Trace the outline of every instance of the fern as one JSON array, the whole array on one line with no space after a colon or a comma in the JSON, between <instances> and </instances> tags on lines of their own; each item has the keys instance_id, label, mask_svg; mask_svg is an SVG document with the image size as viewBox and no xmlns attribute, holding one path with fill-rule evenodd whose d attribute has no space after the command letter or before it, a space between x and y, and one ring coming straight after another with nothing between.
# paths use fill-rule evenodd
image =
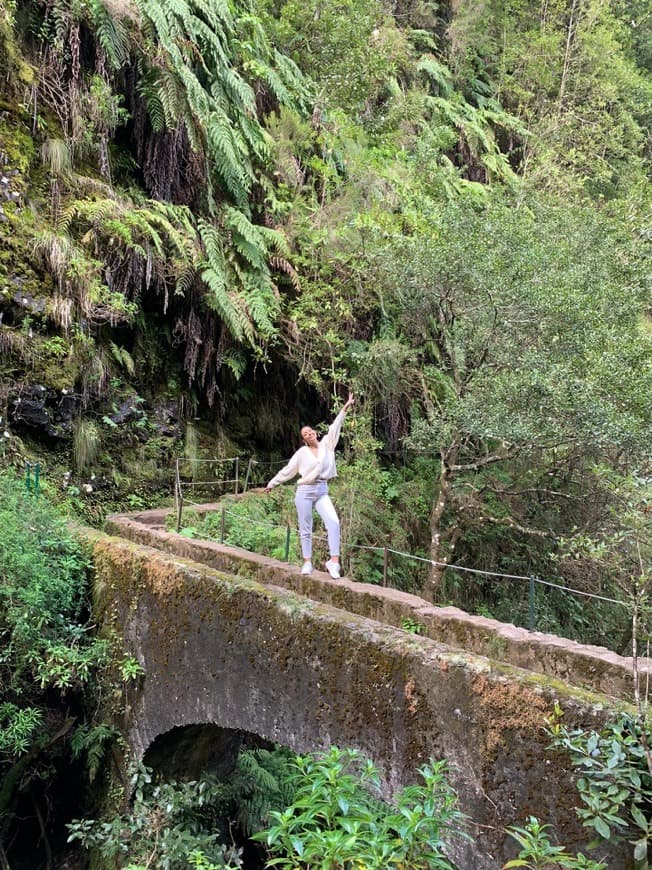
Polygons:
<instances>
[{"instance_id":1,"label":"fern","mask_svg":"<svg viewBox=\"0 0 652 870\"><path fill-rule=\"evenodd\" d=\"M81 726L74 731L71 741L71 746L73 758L79 758L85 755L88 772L89 781L93 782L102 764L108 745L119 737L119 732L114 728L102 723L93 727Z\"/></svg>"},{"instance_id":2,"label":"fern","mask_svg":"<svg viewBox=\"0 0 652 870\"><path fill-rule=\"evenodd\" d=\"M281 104L298 104L307 91L299 70L289 59L272 49L259 19L247 11L234 21L228 2L209 3L204 0L137 0L145 31L158 49L156 62L142 60L142 80L140 87L155 130L175 129L180 122L185 125L194 152L205 151L220 187L241 210L246 210L250 190L256 175L254 163L264 165L270 158L270 142L256 116L255 86L240 71L245 69L258 86L262 81ZM240 37L245 32L251 37L246 41Z\"/></svg>"},{"instance_id":3,"label":"fern","mask_svg":"<svg viewBox=\"0 0 652 870\"><path fill-rule=\"evenodd\" d=\"M222 185L232 197L236 204L242 207L246 204L250 187L250 182L241 161L243 155L235 137L235 131L222 111L215 111L207 121L206 130L210 155L219 175Z\"/></svg>"},{"instance_id":4,"label":"fern","mask_svg":"<svg viewBox=\"0 0 652 870\"><path fill-rule=\"evenodd\" d=\"M247 324L246 319L228 294L223 274L209 266L201 271L201 277L208 290L206 297L207 304L220 316L231 335L238 341L242 341L245 337Z\"/></svg>"},{"instance_id":5,"label":"fern","mask_svg":"<svg viewBox=\"0 0 652 870\"><path fill-rule=\"evenodd\" d=\"M444 97L450 96L452 89L452 75L449 69L431 56L425 56L417 63L417 71L425 74L429 80L433 82L437 85L440 95Z\"/></svg>"},{"instance_id":6,"label":"fern","mask_svg":"<svg viewBox=\"0 0 652 870\"><path fill-rule=\"evenodd\" d=\"M141 80L138 90L144 101L149 116L153 131L157 133L162 133L166 128L166 112L160 96L156 82L150 76Z\"/></svg>"},{"instance_id":7,"label":"fern","mask_svg":"<svg viewBox=\"0 0 652 870\"><path fill-rule=\"evenodd\" d=\"M135 375L135 365L132 357L124 347L116 345L114 342L110 342L110 349L114 358L128 373L131 377Z\"/></svg>"},{"instance_id":8,"label":"fern","mask_svg":"<svg viewBox=\"0 0 652 870\"><path fill-rule=\"evenodd\" d=\"M129 57L129 38L127 28L122 21L112 16L100 0L91 0L90 8L95 30L95 35L105 53L110 66L115 70L120 69L127 61Z\"/></svg>"},{"instance_id":9,"label":"fern","mask_svg":"<svg viewBox=\"0 0 652 870\"><path fill-rule=\"evenodd\" d=\"M280 747L274 750L258 749L244 750L239 754L233 780L234 795L238 809L238 820L245 834L249 836L264 826L271 811L281 811L291 804L294 798L295 786L290 775L294 768L294 755L287 749Z\"/></svg>"}]
</instances>

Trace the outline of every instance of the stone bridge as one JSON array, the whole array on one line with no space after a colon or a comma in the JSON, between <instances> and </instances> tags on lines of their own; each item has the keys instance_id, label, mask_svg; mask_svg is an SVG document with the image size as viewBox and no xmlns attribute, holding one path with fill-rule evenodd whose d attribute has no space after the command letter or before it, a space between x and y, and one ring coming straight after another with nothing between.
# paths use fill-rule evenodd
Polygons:
<instances>
[{"instance_id":1,"label":"stone bridge","mask_svg":"<svg viewBox=\"0 0 652 870\"><path fill-rule=\"evenodd\" d=\"M462 809L473 819L471 840L457 844L451 856L461 870L494 870L515 853L513 842L503 833L505 825L522 823L530 814L551 825L566 847L579 850L590 838L574 816L577 797L566 757L550 752L542 722L557 700L564 708L566 725L595 727L632 697L632 662L610 652L470 615L456 609L433 607L415 596L347 580L333 581L325 574L301 575L298 568L227 546L189 539L165 531L162 511L109 518L106 535L93 534L96 615L106 631L115 631L144 668L144 677L129 690L126 713L120 725L132 754L140 759L169 733L185 726L197 741L202 727L252 733L301 753L335 745L358 748L381 769L387 794L417 779L416 769L430 758L446 758ZM423 637L400 628L407 617L423 625ZM611 853L608 867L628 868L625 853Z\"/></svg>"}]
</instances>

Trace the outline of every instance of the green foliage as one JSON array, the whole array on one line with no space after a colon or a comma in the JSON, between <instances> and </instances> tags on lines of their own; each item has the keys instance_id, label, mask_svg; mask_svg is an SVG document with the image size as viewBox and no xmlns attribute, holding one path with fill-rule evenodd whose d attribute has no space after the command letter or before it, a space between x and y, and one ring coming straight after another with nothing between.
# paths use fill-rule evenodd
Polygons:
<instances>
[{"instance_id":1,"label":"green foliage","mask_svg":"<svg viewBox=\"0 0 652 870\"><path fill-rule=\"evenodd\" d=\"M32 707L19 707L15 704L3 701L0 705L0 750L3 754L12 755L20 755L26 752L32 743L35 736L43 725L43 712L39 709Z\"/></svg>"},{"instance_id":2,"label":"green foliage","mask_svg":"<svg viewBox=\"0 0 652 870\"><path fill-rule=\"evenodd\" d=\"M238 756L235 770L229 781L229 785L233 792L233 798L236 811L235 819L243 833L248 837L269 824L269 817L272 810L280 811L289 806L294 797L294 786L291 774L294 762L294 754L284 747L278 747L272 750L262 748L242 750Z\"/></svg>"},{"instance_id":3,"label":"green foliage","mask_svg":"<svg viewBox=\"0 0 652 870\"><path fill-rule=\"evenodd\" d=\"M224 499L224 543L278 559L286 559L287 525L284 525L284 520L291 523L291 533L290 556L295 555L298 549L298 538L295 530L296 522L294 509L288 492L273 493L268 497L262 498L259 494L249 496L236 500ZM201 528L201 535L222 541L222 511L207 514Z\"/></svg>"},{"instance_id":4,"label":"green foliage","mask_svg":"<svg viewBox=\"0 0 652 870\"><path fill-rule=\"evenodd\" d=\"M121 866L134 865L155 866L164 870L182 870L188 866L229 868L233 869L242 866L237 850L219 844L215 830L228 798L228 789L210 777L183 783L172 782L155 784L149 769L139 764L132 772L130 782L134 797L130 812L107 821L88 819L73 821L69 826L69 842L78 842L86 849L96 850L103 857L119 862Z\"/></svg>"},{"instance_id":5,"label":"green foliage","mask_svg":"<svg viewBox=\"0 0 652 870\"><path fill-rule=\"evenodd\" d=\"M149 45L158 47L156 63L152 63L148 52L143 53L143 74L141 87L156 128L176 129L180 121L184 122L194 151L206 154L218 183L226 195L244 212L248 211L248 197L255 175L255 165L265 161L269 153L269 143L257 119L254 84L261 81L273 85L273 92L280 103L293 104L303 99L306 94L299 69L273 49L251 3L244 3L232 10L225 2L207 5L185 0L140 0L137 4L143 20L143 33Z\"/></svg>"},{"instance_id":6,"label":"green foliage","mask_svg":"<svg viewBox=\"0 0 652 870\"><path fill-rule=\"evenodd\" d=\"M446 779L446 768L444 762L432 762L418 770L423 783L406 787L397 795L394 806L385 805L378 797L378 773L370 761L364 762L356 751L332 747L326 754L297 757L292 781L296 790L293 803L284 811L270 813L275 822L267 830L254 835L253 839L264 842L273 856L266 866L291 868L310 867L316 862L328 866L354 866L358 863L372 870L391 867L412 868L452 868L445 856L446 841L463 834L461 828L464 818L456 807L456 798Z\"/></svg>"},{"instance_id":7,"label":"green foliage","mask_svg":"<svg viewBox=\"0 0 652 870\"><path fill-rule=\"evenodd\" d=\"M115 728L104 723L94 725L83 725L76 729L71 740L71 746L73 758L83 757L90 782L94 781L104 761L106 748L119 737L119 732Z\"/></svg>"},{"instance_id":8,"label":"green foliage","mask_svg":"<svg viewBox=\"0 0 652 870\"><path fill-rule=\"evenodd\" d=\"M644 142L649 123L650 77L632 61L627 42L640 36L638 13L633 8L625 21L616 19L613 5L597 0L585 3L515 4L487 3L478 16L476 7L460 7L451 24L454 63L457 75L471 81L481 76L488 91L500 93L503 103L516 109L530 131L523 144L522 173L540 188L549 187L567 194L575 192L609 198L636 184L643 167Z\"/></svg>"},{"instance_id":9,"label":"green foliage","mask_svg":"<svg viewBox=\"0 0 652 870\"><path fill-rule=\"evenodd\" d=\"M583 806L576 811L584 826L594 830L600 840L609 842L630 841L633 846L633 857L638 870L645 870L648 866L648 852L652 835L652 824L649 817L649 808L652 795L652 769L650 751L652 735L647 723L638 721L629 715L624 715L614 721L608 722L600 732L579 729L569 730L561 723L563 713L558 706L547 725L555 747L567 752L578 773L576 784Z\"/></svg>"},{"instance_id":10,"label":"green foliage","mask_svg":"<svg viewBox=\"0 0 652 870\"><path fill-rule=\"evenodd\" d=\"M425 625L412 617L406 616L408 617L402 617L401 622L401 627L410 633L419 635L424 633Z\"/></svg>"},{"instance_id":11,"label":"green foliage","mask_svg":"<svg viewBox=\"0 0 652 870\"><path fill-rule=\"evenodd\" d=\"M550 841L547 829L551 826L541 824L535 817L530 817L525 827L511 826L507 830L510 835L521 847L518 857L504 864L502 870L511 870L511 868L527 868L527 870L560 870L564 868L571 870L598 870L607 866L602 862L595 862L580 853L575 857L569 854L563 846L554 846Z\"/></svg>"},{"instance_id":12,"label":"green foliage","mask_svg":"<svg viewBox=\"0 0 652 870\"><path fill-rule=\"evenodd\" d=\"M4 531L0 544L0 634L3 643L0 658L0 777L4 786L0 790L1 838L12 831L17 802L28 796L40 814L43 800L52 801L50 790L60 759L66 759L70 734L87 758L91 778L96 774L107 741L113 735L100 727L75 734L74 728L85 698L91 695L97 684L98 674L109 658L106 642L93 638L83 620L87 605L87 556L59 512L43 496L27 492L23 482L6 472L0 476L0 522Z\"/></svg>"},{"instance_id":13,"label":"green foliage","mask_svg":"<svg viewBox=\"0 0 652 870\"><path fill-rule=\"evenodd\" d=\"M122 680L125 682L132 680L136 680L145 673L144 669L136 659L131 656L127 656L119 664L119 669Z\"/></svg>"},{"instance_id":14,"label":"green foliage","mask_svg":"<svg viewBox=\"0 0 652 870\"><path fill-rule=\"evenodd\" d=\"M352 113L370 112L371 108L385 97L390 87L402 73L408 62L409 52L406 36L387 13L385 5L377 0L340 0L323 5L313 0L306 2L291 0L282 5L277 30L278 35L287 52L314 78L319 89L319 103L327 107L338 107Z\"/></svg>"},{"instance_id":15,"label":"green foliage","mask_svg":"<svg viewBox=\"0 0 652 870\"><path fill-rule=\"evenodd\" d=\"M2 681L7 698L23 696L32 679L44 688L54 686L65 688L81 685L89 680L94 667L103 656L104 645L88 642L82 626L78 623L86 587L86 558L80 546L72 537L63 520L45 500L27 494L20 481L6 474L0 480L2 496L1 519L5 532L0 543L0 626L3 634Z\"/></svg>"}]
</instances>

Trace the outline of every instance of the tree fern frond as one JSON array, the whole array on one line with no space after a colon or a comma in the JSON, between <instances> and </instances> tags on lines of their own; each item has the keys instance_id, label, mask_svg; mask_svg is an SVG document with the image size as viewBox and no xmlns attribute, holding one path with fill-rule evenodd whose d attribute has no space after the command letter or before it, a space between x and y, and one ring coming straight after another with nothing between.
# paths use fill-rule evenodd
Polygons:
<instances>
[{"instance_id":1,"label":"tree fern frond","mask_svg":"<svg viewBox=\"0 0 652 870\"><path fill-rule=\"evenodd\" d=\"M250 186L250 182L243 168L242 161L243 156L240 152L234 137L233 130L228 121L222 113L213 112L207 122L206 129L210 155L216 167L218 176L221 184L239 206L246 203Z\"/></svg>"},{"instance_id":2,"label":"tree fern frond","mask_svg":"<svg viewBox=\"0 0 652 870\"><path fill-rule=\"evenodd\" d=\"M112 69L118 70L126 63L129 57L129 37L127 28L122 20L112 16L101 0L90 0L90 10L94 25L95 35L103 50Z\"/></svg>"},{"instance_id":3,"label":"tree fern frond","mask_svg":"<svg viewBox=\"0 0 652 870\"><path fill-rule=\"evenodd\" d=\"M119 214L119 206L115 199L107 199L97 200L76 200L68 204L66 208L62 211L58 222L61 228L68 230L75 221L78 220L97 225L102 225L110 218Z\"/></svg>"},{"instance_id":4,"label":"tree fern frond","mask_svg":"<svg viewBox=\"0 0 652 870\"><path fill-rule=\"evenodd\" d=\"M125 246L130 247L133 245L133 237L131 228L120 220L116 219L109 219L104 224L104 229L109 237L117 237Z\"/></svg>"},{"instance_id":5,"label":"tree fern frond","mask_svg":"<svg viewBox=\"0 0 652 870\"><path fill-rule=\"evenodd\" d=\"M164 243L162 238L151 222L147 220L147 213L137 209L124 211L123 218L126 225L131 229L132 233L139 232L143 238L154 246L156 253L160 256L164 256Z\"/></svg>"},{"instance_id":6,"label":"tree fern frond","mask_svg":"<svg viewBox=\"0 0 652 870\"><path fill-rule=\"evenodd\" d=\"M192 0L195 6L205 17L208 22L221 26L226 31L230 33L234 30L234 21L231 6L227 0L213 0L209 3L204 0Z\"/></svg>"},{"instance_id":7,"label":"tree fern frond","mask_svg":"<svg viewBox=\"0 0 652 870\"><path fill-rule=\"evenodd\" d=\"M226 68L223 75L216 84L218 89L213 91L214 94L223 93L228 101L238 106L241 111L254 113L256 105L254 91L250 84L242 78L238 72L231 68Z\"/></svg>"},{"instance_id":8,"label":"tree fern frond","mask_svg":"<svg viewBox=\"0 0 652 870\"><path fill-rule=\"evenodd\" d=\"M243 114L239 119L238 126L243 136L244 143L246 143L246 149L242 149L251 153L263 164L267 163L271 155L273 147L273 141L268 132L261 127L254 118Z\"/></svg>"},{"instance_id":9,"label":"tree fern frond","mask_svg":"<svg viewBox=\"0 0 652 870\"><path fill-rule=\"evenodd\" d=\"M272 66L279 74L292 98L291 102L285 105L299 112L304 106L310 106L314 104L313 84L302 72L293 59L274 48L272 56Z\"/></svg>"},{"instance_id":10,"label":"tree fern frond","mask_svg":"<svg viewBox=\"0 0 652 870\"><path fill-rule=\"evenodd\" d=\"M275 332L274 322L279 310L279 304L272 290L272 284L269 274L265 276L258 274L256 285L251 287L245 295L248 314L253 324L261 335L265 337L271 336Z\"/></svg>"},{"instance_id":11,"label":"tree fern frond","mask_svg":"<svg viewBox=\"0 0 652 870\"><path fill-rule=\"evenodd\" d=\"M261 238L265 245L267 251L273 250L285 257L289 258L291 255L287 238L282 231L271 227L261 226L257 225L256 228Z\"/></svg>"},{"instance_id":12,"label":"tree fern frond","mask_svg":"<svg viewBox=\"0 0 652 870\"><path fill-rule=\"evenodd\" d=\"M156 83L148 81L141 81L139 91L144 100L146 108L152 128L155 133L162 133L166 128L166 112L161 99Z\"/></svg>"},{"instance_id":13,"label":"tree fern frond","mask_svg":"<svg viewBox=\"0 0 652 870\"><path fill-rule=\"evenodd\" d=\"M197 225L202 245L203 245L207 261L219 270L225 272L225 260L222 239L216 227L204 219L200 218Z\"/></svg>"},{"instance_id":14,"label":"tree fern frond","mask_svg":"<svg viewBox=\"0 0 652 870\"><path fill-rule=\"evenodd\" d=\"M233 243L238 251L253 268L260 269L265 268L267 249L264 237L259 228L250 222L246 216L237 209L229 207L225 210L224 219L225 226L231 231Z\"/></svg>"},{"instance_id":15,"label":"tree fern frond","mask_svg":"<svg viewBox=\"0 0 652 870\"><path fill-rule=\"evenodd\" d=\"M422 50L426 49L434 52L438 49L437 41L432 32L424 29L412 28L406 31L407 38L414 44L418 46Z\"/></svg>"},{"instance_id":16,"label":"tree fern frond","mask_svg":"<svg viewBox=\"0 0 652 870\"><path fill-rule=\"evenodd\" d=\"M247 357L237 348L229 348L223 355L222 360L222 364L228 368L236 380L239 380L245 373L247 366Z\"/></svg>"},{"instance_id":17,"label":"tree fern frond","mask_svg":"<svg viewBox=\"0 0 652 870\"><path fill-rule=\"evenodd\" d=\"M207 288L205 299L207 305L221 318L229 332L236 341L242 341L251 334L251 327L246 316L244 316L240 306L236 303L240 300L234 300L227 291L225 278L224 274L218 273L211 266L202 270L201 278Z\"/></svg>"},{"instance_id":18,"label":"tree fern frond","mask_svg":"<svg viewBox=\"0 0 652 870\"><path fill-rule=\"evenodd\" d=\"M288 275L290 281L295 292L300 292L301 287L299 275L289 261L283 257L273 256L269 260L270 268Z\"/></svg>"},{"instance_id":19,"label":"tree fern frond","mask_svg":"<svg viewBox=\"0 0 652 870\"><path fill-rule=\"evenodd\" d=\"M184 263L176 282L174 292L178 296L185 296L193 285L197 275L196 269L192 266L188 266Z\"/></svg>"},{"instance_id":20,"label":"tree fern frond","mask_svg":"<svg viewBox=\"0 0 652 870\"><path fill-rule=\"evenodd\" d=\"M424 56L417 64L417 71L426 75L428 79L436 84L440 93L444 97L448 97L452 91L452 76L451 72L446 65L442 64L432 56Z\"/></svg>"},{"instance_id":21,"label":"tree fern frond","mask_svg":"<svg viewBox=\"0 0 652 870\"><path fill-rule=\"evenodd\" d=\"M127 371L130 376L134 376L135 372L135 365L132 357L125 347L119 346L111 341L109 346L114 359Z\"/></svg>"},{"instance_id":22,"label":"tree fern frond","mask_svg":"<svg viewBox=\"0 0 652 870\"><path fill-rule=\"evenodd\" d=\"M202 63L207 67L210 60L217 61L219 65L228 66L229 62L228 49L223 30L217 30L207 24L201 18L196 18L193 24L193 28L198 45L202 48Z\"/></svg>"}]
</instances>

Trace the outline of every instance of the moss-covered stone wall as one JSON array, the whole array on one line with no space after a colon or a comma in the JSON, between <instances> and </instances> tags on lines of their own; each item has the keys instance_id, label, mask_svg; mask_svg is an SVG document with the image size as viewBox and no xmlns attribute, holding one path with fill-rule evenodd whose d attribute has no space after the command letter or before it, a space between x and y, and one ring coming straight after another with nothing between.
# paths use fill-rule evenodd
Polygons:
<instances>
[{"instance_id":1,"label":"moss-covered stone wall","mask_svg":"<svg viewBox=\"0 0 652 870\"><path fill-rule=\"evenodd\" d=\"M307 576L301 575L298 568L255 554L209 541L193 540L168 532L161 526L168 511L147 511L136 515L123 515L110 517L105 528L110 532L165 551L183 556L233 574L240 574L296 591L310 598L398 627L408 620L420 626L422 634L445 644L536 672L576 687L605 694L628 702L633 696L633 665L631 657L624 657L604 648L578 643L555 635L531 631L484 617L469 614L455 607L436 607L414 595L373 585L343 580L333 583L326 573L317 571ZM643 680L652 677L652 661L640 657L638 665Z\"/></svg>"},{"instance_id":2,"label":"moss-covered stone wall","mask_svg":"<svg viewBox=\"0 0 652 870\"><path fill-rule=\"evenodd\" d=\"M549 678L446 645L250 577L251 567L238 559L240 577L123 539L99 535L94 537L96 615L105 630L119 633L146 670L143 679L131 690L121 727L134 755L141 757L155 738L178 726L205 723L248 731L302 752L334 745L357 747L381 768L388 792L416 778L416 769L430 757L447 759L462 808L475 822L474 836L453 856L461 868L498 868L511 854L502 829L532 813L553 826L567 846L579 846L588 839L572 811L576 798L566 760L549 752L542 722L556 700L563 704L567 724L597 725L614 704L605 697L570 688Z\"/></svg>"}]
</instances>

